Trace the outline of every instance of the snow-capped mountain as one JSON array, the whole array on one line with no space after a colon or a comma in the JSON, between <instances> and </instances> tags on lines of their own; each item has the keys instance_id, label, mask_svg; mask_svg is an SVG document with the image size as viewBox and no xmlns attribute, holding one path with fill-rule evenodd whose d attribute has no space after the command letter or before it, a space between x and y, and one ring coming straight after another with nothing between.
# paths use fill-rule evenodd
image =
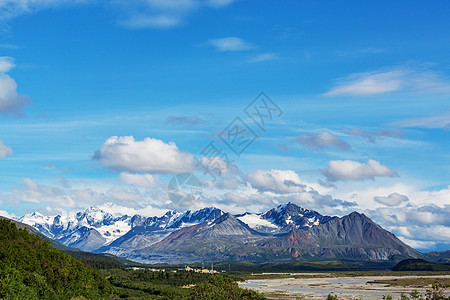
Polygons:
<instances>
[{"instance_id":1,"label":"snow-capped mountain","mask_svg":"<svg viewBox=\"0 0 450 300\"><path fill-rule=\"evenodd\" d=\"M286 232L293 228L310 228L327 222L336 217L324 216L317 212L303 208L289 202L289 203L281 205L266 212L257 214L247 213L235 216L241 221L246 224L251 228L261 232L271 233L280 232Z\"/></svg>"},{"instance_id":2,"label":"snow-capped mountain","mask_svg":"<svg viewBox=\"0 0 450 300\"><path fill-rule=\"evenodd\" d=\"M146 217L139 215L130 216L126 215L120 216L116 216L97 208L92 207L84 211L68 216L45 216L38 212L27 214L17 220L18 221L32 226L45 235L65 245L87 251L93 251L102 247L106 247L123 236L134 228L136 232L142 231L141 227L145 228L149 231L154 233L159 230L161 239L176 229L201 223L207 221L212 222L223 214L221 210L213 207L209 207L196 211L187 211L183 213L175 211L168 211L162 216ZM132 239L137 240L134 234ZM148 244L144 242L144 247Z\"/></svg>"},{"instance_id":3,"label":"snow-capped mountain","mask_svg":"<svg viewBox=\"0 0 450 300\"><path fill-rule=\"evenodd\" d=\"M163 216L116 216L102 210L94 208L68 216L45 216L36 212L24 216L17 221L31 225L47 236L65 245L97 253L106 252L122 257L142 262L153 263L163 262L176 263L205 260L250 260L255 261L286 260L299 258L308 260L341 258L362 260L373 259L387 260L408 257L419 257L420 253L405 244L364 215L356 212L342 217L324 216L317 212L300 207L292 203L288 203L258 214L248 213L233 215L212 206L195 211L178 212L169 210Z\"/></svg>"},{"instance_id":4,"label":"snow-capped mountain","mask_svg":"<svg viewBox=\"0 0 450 300\"><path fill-rule=\"evenodd\" d=\"M310 228L327 222L336 217L324 216L317 212L300 207L290 202L284 205L280 205L276 208L274 208L265 213L261 215L261 218L268 221L273 224L282 228L289 229L290 227L301 228Z\"/></svg>"},{"instance_id":5,"label":"snow-capped mountain","mask_svg":"<svg viewBox=\"0 0 450 300\"><path fill-rule=\"evenodd\" d=\"M59 215L53 216L44 216L38 212L34 212L23 216L18 221L32 226L39 230L43 234L65 245L88 251L91 251L111 242L128 232L131 228L131 217L127 216L121 216L115 217L111 214L99 209L92 207L83 212L79 212L73 215L63 216Z\"/></svg>"}]
</instances>

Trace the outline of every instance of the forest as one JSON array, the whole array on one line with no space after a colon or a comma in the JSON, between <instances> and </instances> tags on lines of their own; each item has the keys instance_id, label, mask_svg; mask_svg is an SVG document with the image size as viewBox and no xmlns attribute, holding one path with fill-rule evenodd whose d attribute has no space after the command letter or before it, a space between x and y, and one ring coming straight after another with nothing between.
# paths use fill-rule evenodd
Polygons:
<instances>
[{"instance_id":1,"label":"forest","mask_svg":"<svg viewBox=\"0 0 450 300\"><path fill-rule=\"evenodd\" d=\"M84 263L63 252L54 248L46 241L37 236L30 234L26 229L18 229L15 224L7 220L0 219L0 299L266 299L262 295L250 290L239 288L235 278L219 275L195 273L191 271L176 270L156 271L145 269L132 269L112 260L108 256L72 254L81 258Z\"/></svg>"}]
</instances>

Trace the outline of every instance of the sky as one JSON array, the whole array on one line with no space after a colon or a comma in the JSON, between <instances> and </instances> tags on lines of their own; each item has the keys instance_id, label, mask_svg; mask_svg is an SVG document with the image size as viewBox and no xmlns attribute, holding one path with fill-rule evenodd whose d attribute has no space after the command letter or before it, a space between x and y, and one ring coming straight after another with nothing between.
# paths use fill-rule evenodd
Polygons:
<instances>
[{"instance_id":1,"label":"sky","mask_svg":"<svg viewBox=\"0 0 450 300\"><path fill-rule=\"evenodd\" d=\"M0 0L0 215L17 217L36 210L48 215L65 214L95 206L116 214L162 215L168 209L183 210L214 206L233 213L262 212L288 201L323 214L342 216L353 211L362 212L412 246L421 251L448 250L450 245L450 40L450 4L446 1L297 1L203 0ZM181 201L171 193L175 182L186 179L202 191Z\"/></svg>"}]
</instances>

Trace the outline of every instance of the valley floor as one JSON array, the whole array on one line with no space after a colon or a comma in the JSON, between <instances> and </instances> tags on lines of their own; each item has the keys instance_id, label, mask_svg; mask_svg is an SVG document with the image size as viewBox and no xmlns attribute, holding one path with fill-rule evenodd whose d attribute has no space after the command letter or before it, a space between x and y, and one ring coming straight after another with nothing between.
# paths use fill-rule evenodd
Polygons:
<instances>
[{"instance_id":1,"label":"valley floor","mask_svg":"<svg viewBox=\"0 0 450 300\"><path fill-rule=\"evenodd\" d=\"M449 285L450 279L450 275L416 276L359 276L351 277L347 276L337 277L322 273L310 273L303 277L304 274L284 274L279 277L283 277L287 276L292 278L266 278L271 276L267 274L262 274L261 279L250 279L240 283L240 287L254 290L262 293L270 299L324 299L331 293L338 296L338 299L382 299L383 295L391 294L396 299L400 299L401 293L408 294L414 290L424 294L432 283L440 283L448 288L443 291L449 296L450 292ZM395 284L402 281L401 285Z\"/></svg>"}]
</instances>

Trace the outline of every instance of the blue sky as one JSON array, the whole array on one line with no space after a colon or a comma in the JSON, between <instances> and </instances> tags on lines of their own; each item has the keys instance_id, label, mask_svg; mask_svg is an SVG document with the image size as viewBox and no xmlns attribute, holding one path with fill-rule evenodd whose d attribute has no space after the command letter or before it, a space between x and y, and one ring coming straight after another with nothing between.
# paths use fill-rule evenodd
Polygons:
<instances>
[{"instance_id":1,"label":"blue sky","mask_svg":"<svg viewBox=\"0 0 450 300\"><path fill-rule=\"evenodd\" d=\"M354 210L363 212L413 246L423 251L448 249L450 237L450 100L450 38L450 5L444 1L350 1L339 3L335 1L157 0L110 1L8 0L0 3L0 211L4 215L20 215L36 210L49 214L80 210L93 205L118 213L160 214L166 209L189 209L214 205L235 213L247 210L259 212L287 201L327 214L343 215ZM172 176L190 171L202 180L204 197L187 207L177 207L168 197L166 187ZM219 134L238 115L259 137L238 157L220 141ZM232 161L215 181L196 167L194 159L211 140L226 150ZM284 111L280 117L274 117L262 132L243 110L262 90Z\"/></svg>"}]
</instances>

